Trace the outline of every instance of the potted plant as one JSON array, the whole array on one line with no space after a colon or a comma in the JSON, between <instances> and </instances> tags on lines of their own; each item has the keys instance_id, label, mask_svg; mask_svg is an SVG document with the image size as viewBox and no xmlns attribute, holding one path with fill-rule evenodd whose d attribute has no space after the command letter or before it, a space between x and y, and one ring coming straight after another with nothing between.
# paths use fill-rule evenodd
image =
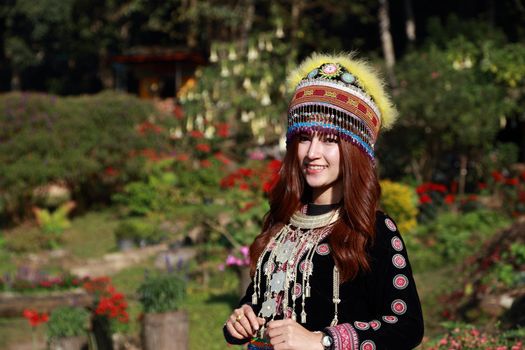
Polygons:
<instances>
[{"instance_id":1,"label":"potted plant","mask_svg":"<svg viewBox=\"0 0 525 350\"><path fill-rule=\"evenodd\" d=\"M179 309L185 296L186 290L186 281L182 278L173 274L161 274L154 276L148 276L138 289L139 299L143 307L142 332L142 345L145 350L157 350L178 349L183 350L188 348L188 344L189 324L187 312Z\"/></svg>"},{"instance_id":2,"label":"potted plant","mask_svg":"<svg viewBox=\"0 0 525 350\"><path fill-rule=\"evenodd\" d=\"M55 308L51 313L47 326L47 336L49 348L51 350L78 350L86 348L88 343L87 332L89 323L90 313L83 308L68 306Z\"/></svg>"}]
</instances>

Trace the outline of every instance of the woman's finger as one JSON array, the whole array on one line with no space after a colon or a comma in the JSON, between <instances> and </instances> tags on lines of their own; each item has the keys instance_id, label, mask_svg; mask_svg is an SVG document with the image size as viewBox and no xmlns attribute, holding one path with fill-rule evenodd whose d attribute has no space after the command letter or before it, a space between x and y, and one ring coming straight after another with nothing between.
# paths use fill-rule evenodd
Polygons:
<instances>
[{"instance_id":1,"label":"woman's finger","mask_svg":"<svg viewBox=\"0 0 525 350\"><path fill-rule=\"evenodd\" d=\"M227 329L231 336L232 335L234 338L239 339L245 339L245 337L243 336L234 328L232 323L230 322L232 321L228 321L226 324Z\"/></svg>"},{"instance_id":2,"label":"woman's finger","mask_svg":"<svg viewBox=\"0 0 525 350\"><path fill-rule=\"evenodd\" d=\"M252 334L260 328L260 323L257 316L256 315L253 311L253 309L248 305L244 305L243 307L244 315L250 324L251 326Z\"/></svg>"}]
</instances>

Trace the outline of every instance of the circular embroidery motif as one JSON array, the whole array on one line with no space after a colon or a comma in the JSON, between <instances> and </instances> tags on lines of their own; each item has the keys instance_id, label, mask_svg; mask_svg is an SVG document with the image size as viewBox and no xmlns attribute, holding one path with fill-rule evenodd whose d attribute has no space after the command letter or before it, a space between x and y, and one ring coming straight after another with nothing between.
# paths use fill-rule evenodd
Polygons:
<instances>
[{"instance_id":1,"label":"circular embroidery motif","mask_svg":"<svg viewBox=\"0 0 525 350\"><path fill-rule=\"evenodd\" d=\"M326 63L328 64L324 64L321 68L321 75L325 78L333 78L337 76L341 73L341 68L338 64L334 63Z\"/></svg>"},{"instance_id":2,"label":"circular embroidery motif","mask_svg":"<svg viewBox=\"0 0 525 350\"><path fill-rule=\"evenodd\" d=\"M393 231L391 232L396 232L397 230L397 228L395 224L390 218L386 218L385 221L385 223L389 230Z\"/></svg>"},{"instance_id":3,"label":"circular embroidery motif","mask_svg":"<svg viewBox=\"0 0 525 350\"><path fill-rule=\"evenodd\" d=\"M363 342L362 341L360 348L360 350L375 350L376 348L375 343L371 340L367 340Z\"/></svg>"},{"instance_id":4,"label":"circular embroidery motif","mask_svg":"<svg viewBox=\"0 0 525 350\"><path fill-rule=\"evenodd\" d=\"M383 316L382 318L384 322L392 324L396 323L398 320L399 319L395 316L390 316L391 315L387 316Z\"/></svg>"},{"instance_id":5,"label":"circular embroidery motif","mask_svg":"<svg viewBox=\"0 0 525 350\"><path fill-rule=\"evenodd\" d=\"M394 277L393 282L394 287L399 290L404 289L407 287L409 282L407 277L406 276L402 274L399 274Z\"/></svg>"},{"instance_id":6,"label":"circular embroidery motif","mask_svg":"<svg viewBox=\"0 0 525 350\"><path fill-rule=\"evenodd\" d=\"M328 244L327 243L323 243L318 246L316 250L317 254L322 255L328 255L330 253L330 249Z\"/></svg>"},{"instance_id":7,"label":"circular embroidery motif","mask_svg":"<svg viewBox=\"0 0 525 350\"><path fill-rule=\"evenodd\" d=\"M394 313L398 315L401 315L405 313L407 309L407 305L406 304L403 300L399 299L397 299L393 301L391 305L391 308Z\"/></svg>"},{"instance_id":8,"label":"circular embroidery motif","mask_svg":"<svg viewBox=\"0 0 525 350\"><path fill-rule=\"evenodd\" d=\"M373 330L378 330L381 326L381 325L380 321L376 320L373 320L369 322L370 325Z\"/></svg>"},{"instance_id":9,"label":"circular embroidery motif","mask_svg":"<svg viewBox=\"0 0 525 350\"><path fill-rule=\"evenodd\" d=\"M311 276L313 269L312 270L313 265L314 264L306 260L304 260L299 264L299 268L300 272L304 274L306 273Z\"/></svg>"},{"instance_id":10,"label":"circular embroidery motif","mask_svg":"<svg viewBox=\"0 0 525 350\"><path fill-rule=\"evenodd\" d=\"M403 248L403 244L400 238L396 236L392 238L391 243L393 248L397 251L401 251Z\"/></svg>"},{"instance_id":11,"label":"circular embroidery motif","mask_svg":"<svg viewBox=\"0 0 525 350\"><path fill-rule=\"evenodd\" d=\"M302 285L300 283L296 283L293 291L295 297L298 298L302 295Z\"/></svg>"},{"instance_id":12,"label":"circular embroidery motif","mask_svg":"<svg viewBox=\"0 0 525 350\"><path fill-rule=\"evenodd\" d=\"M355 321L354 323L354 327L359 330L365 330L369 329L370 325L368 323L359 321Z\"/></svg>"},{"instance_id":13,"label":"circular embroidery motif","mask_svg":"<svg viewBox=\"0 0 525 350\"><path fill-rule=\"evenodd\" d=\"M400 254L395 254L392 259L392 262L395 267L399 269L406 267L406 261L404 257Z\"/></svg>"}]
</instances>

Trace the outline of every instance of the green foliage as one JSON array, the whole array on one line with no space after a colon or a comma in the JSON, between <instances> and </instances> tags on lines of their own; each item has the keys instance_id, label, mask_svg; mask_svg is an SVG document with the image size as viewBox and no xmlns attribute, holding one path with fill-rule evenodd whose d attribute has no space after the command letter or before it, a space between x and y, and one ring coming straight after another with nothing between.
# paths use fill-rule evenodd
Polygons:
<instances>
[{"instance_id":1,"label":"green foliage","mask_svg":"<svg viewBox=\"0 0 525 350\"><path fill-rule=\"evenodd\" d=\"M54 339L77 336L86 334L89 323L90 314L85 308L65 306L54 309L51 313L47 327L47 336L49 340Z\"/></svg>"},{"instance_id":2,"label":"green foliage","mask_svg":"<svg viewBox=\"0 0 525 350\"><path fill-rule=\"evenodd\" d=\"M436 268L450 263L459 262L481 246L482 242L487 238L494 234L496 230L505 227L509 222L506 216L493 211L483 210L479 210L462 214L451 212L444 212L439 214L434 220L423 225L419 225L412 235L406 237L407 242L413 263L421 269Z\"/></svg>"},{"instance_id":3,"label":"green foliage","mask_svg":"<svg viewBox=\"0 0 525 350\"><path fill-rule=\"evenodd\" d=\"M489 285L494 286L497 284L503 284L505 287L510 288L525 285L525 271L523 271L523 266L525 266L525 244L517 242L514 242L508 249L504 251L494 264L486 274L482 280Z\"/></svg>"},{"instance_id":4,"label":"green foliage","mask_svg":"<svg viewBox=\"0 0 525 350\"><path fill-rule=\"evenodd\" d=\"M152 220L145 218L128 218L121 222L115 229L115 237L117 241L125 239L129 239L138 245L159 243L161 241L166 237L166 233L161 230L158 223Z\"/></svg>"},{"instance_id":5,"label":"green foliage","mask_svg":"<svg viewBox=\"0 0 525 350\"><path fill-rule=\"evenodd\" d=\"M392 132L385 134L382 147L388 150L389 156L384 164L387 175L395 169L403 168L410 169L413 175L421 181L431 181L444 176L450 176L450 159L457 159L461 156L466 156L470 164L478 164L482 162L493 145L501 123L508 117L512 117L521 104L524 92L515 88L524 82L523 66L520 58L515 65L505 60L511 58L510 51L525 52L525 44L507 44L503 35L498 34L497 30L488 31L495 34L487 36L477 27L456 22L458 30L453 33L448 33L445 26L441 35L435 35L436 40L429 39L428 44L417 50L410 52L402 58L396 68L400 86L395 97L402 118ZM496 73L509 78L497 78Z\"/></svg>"},{"instance_id":6,"label":"green foliage","mask_svg":"<svg viewBox=\"0 0 525 350\"><path fill-rule=\"evenodd\" d=\"M153 148L159 150L165 149L169 142L168 132L163 129L156 133L137 133L137 127L148 118L154 119L160 116L149 103L141 101L134 97L112 92L106 92L92 96L70 97L64 98L38 94L9 94L0 96L0 137L3 141L0 145L0 162L3 167L0 179L0 207L4 209L4 214L11 218L19 216L23 207L28 205L32 197L33 189L54 182L64 183L72 190L73 198L77 199L81 196L85 201L107 199L110 194L123 183L128 182L140 175L144 157L139 154L141 150Z\"/></svg>"},{"instance_id":7,"label":"green foliage","mask_svg":"<svg viewBox=\"0 0 525 350\"><path fill-rule=\"evenodd\" d=\"M139 295L139 299L143 307L144 313L159 313L179 310L182 305L186 292L186 281L181 277L171 274L162 274L164 275L148 276L140 286L137 291Z\"/></svg>"},{"instance_id":8,"label":"green foliage","mask_svg":"<svg viewBox=\"0 0 525 350\"><path fill-rule=\"evenodd\" d=\"M389 180L384 180L380 182L382 194L381 199L381 205L383 210L389 215L393 217L396 221L398 228L401 232L409 232L416 228L417 224L417 216L418 212L417 205L417 196L413 188L405 184L393 182Z\"/></svg>"},{"instance_id":9,"label":"green foliage","mask_svg":"<svg viewBox=\"0 0 525 350\"><path fill-rule=\"evenodd\" d=\"M35 208L33 209L38 224L43 234L50 237L49 240L51 247L55 248L60 245L61 237L62 233L67 229L71 227L71 224L68 218L69 213L75 208L75 202L68 202L63 204L53 211L52 212L46 209Z\"/></svg>"}]
</instances>

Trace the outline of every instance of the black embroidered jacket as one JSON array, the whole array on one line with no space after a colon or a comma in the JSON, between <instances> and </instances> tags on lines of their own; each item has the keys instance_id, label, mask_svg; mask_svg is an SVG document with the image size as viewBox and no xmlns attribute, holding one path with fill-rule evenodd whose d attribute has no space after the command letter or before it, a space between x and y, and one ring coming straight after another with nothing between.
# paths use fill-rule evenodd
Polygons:
<instances>
[{"instance_id":1,"label":"black embroidered jacket","mask_svg":"<svg viewBox=\"0 0 525 350\"><path fill-rule=\"evenodd\" d=\"M416 347L422 340L424 327L421 307L404 243L393 220L382 212L378 212L376 218L376 238L369 250L371 269L368 273L362 272L354 279L340 285L340 300L337 326L329 327L334 315L332 270L335 263L331 255L319 249L313 259L314 269L310 279L311 295L306 301L307 322L301 324L310 331L323 330L331 334L334 340L334 350L372 350L376 349L407 350ZM251 304L253 289L253 283L251 283L239 304ZM232 344L244 344L248 339L242 340L234 339L224 327L225 339ZM256 313L260 310L261 299L257 305L251 305ZM264 278L260 286L265 286Z\"/></svg>"}]
</instances>

